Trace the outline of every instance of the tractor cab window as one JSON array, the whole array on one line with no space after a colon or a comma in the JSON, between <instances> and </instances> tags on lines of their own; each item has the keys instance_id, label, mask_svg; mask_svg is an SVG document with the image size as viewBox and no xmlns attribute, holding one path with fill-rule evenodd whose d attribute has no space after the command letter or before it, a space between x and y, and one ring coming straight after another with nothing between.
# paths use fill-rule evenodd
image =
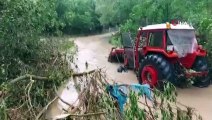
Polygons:
<instances>
[{"instance_id":1,"label":"tractor cab window","mask_svg":"<svg viewBox=\"0 0 212 120\"><path fill-rule=\"evenodd\" d=\"M167 41L167 45L173 45L171 41L169 36L167 35L169 34L166 35L167 39L166 37Z\"/></svg>"},{"instance_id":2,"label":"tractor cab window","mask_svg":"<svg viewBox=\"0 0 212 120\"><path fill-rule=\"evenodd\" d=\"M168 37L168 32L166 32L166 39L167 51L173 51L174 50L174 46L171 41L169 35Z\"/></svg>"},{"instance_id":3,"label":"tractor cab window","mask_svg":"<svg viewBox=\"0 0 212 120\"><path fill-rule=\"evenodd\" d=\"M197 48L197 44L198 46L194 30L180 29L176 30L172 29L174 30L169 30L167 31L168 35L168 36L170 39L170 40L174 47L174 50L177 51L179 57L184 57L189 53L193 53Z\"/></svg>"},{"instance_id":4,"label":"tractor cab window","mask_svg":"<svg viewBox=\"0 0 212 120\"><path fill-rule=\"evenodd\" d=\"M150 32L149 35L149 46L156 47L162 47L163 41L163 32L162 31L158 31L156 32Z\"/></svg>"},{"instance_id":5,"label":"tractor cab window","mask_svg":"<svg viewBox=\"0 0 212 120\"><path fill-rule=\"evenodd\" d=\"M146 46L147 34L147 32L142 32L139 43L139 47L141 47Z\"/></svg>"}]
</instances>

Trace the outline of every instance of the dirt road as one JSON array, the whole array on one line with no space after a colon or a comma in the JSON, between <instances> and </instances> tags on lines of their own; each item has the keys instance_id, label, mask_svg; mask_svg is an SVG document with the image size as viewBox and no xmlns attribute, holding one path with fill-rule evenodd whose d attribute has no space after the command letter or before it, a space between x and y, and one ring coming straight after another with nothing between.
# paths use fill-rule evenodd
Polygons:
<instances>
[{"instance_id":1,"label":"dirt road","mask_svg":"<svg viewBox=\"0 0 212 120\"><path fill-rule=\"evenodd\" d=\"M138 83L136 76L133 71L129 71L126 73L118 73L117 70L118 66L119 68L119 64L116 64L107 62L107 58L109 53L112 46L108 42L109 37L110 39L111 33L107 33L107 34L98 35L85 37L77 37L75 41L78 46L78 51L79 49L78 56L78 63L79 71L84 71L86 67L85 66L86 61L88 63L88 67L89 69L93 69L99 67L99 68L103 68L107 71L108 77L119 83L124 83L129 84L134 83ZM184 104L194 108L202 115L204 120L212 120L212 86L211 86L207 88L198 88L194 87L183 89L178 89L178 101Z\"/></svg>"}]
</instances>

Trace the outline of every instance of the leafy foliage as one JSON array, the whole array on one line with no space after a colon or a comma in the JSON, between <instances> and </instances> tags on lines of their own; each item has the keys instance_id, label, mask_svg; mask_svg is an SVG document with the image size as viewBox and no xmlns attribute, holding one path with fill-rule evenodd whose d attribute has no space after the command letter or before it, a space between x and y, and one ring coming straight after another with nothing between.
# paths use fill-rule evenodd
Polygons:
<instances>
[{"instance_id":1,"label":"leafy foliage","mask_svg":"<svg viewBox=\"0 0 212 120\"><path fill-rule=\"evenodd\" d=\"M12 1L5 1L1 2L2 6L1 12L0 31L1 35L0 37L1 47L0 45L1 53L0 59L1 63L1 73L0 71L1 79L1 83L12 78L17 77L17 75L23 74L31 72L33 73L32 69L34 68L41 67L39 63L47 63L50 55L50 51L46 51L44 45L40 40L40 36L46 25L50 26L51 22L53 19L52 15L54 15L54 11L52 11L54 4L48 5L49 3L42 0L35 2L30 1L26 0L14 0ZM41 6L44 4L46 6Z\"/></svg>"},{"instance_id":2,"label":"leafy foliage","mask_svg":"<svg viewBox=\"0 0 212 120\"><path fill-rule=\"evenodd\" d=\"M167 83L164 88L164 91L162 92L155 89L152 91L154 95L153 96L153 102L148 102L145 96L140 96L143 94L138 94L134 92L131 92L129 96L129 100L128 107L126 104L125 117L128 120L140 119L138 120L150 120L154 119L155 120L159 119L164 120L170 120L178 118L176 119L179 120L192 120L196 119L197 120L201 120L201 116L197 115L193 110L192 108L185 106L176 102L176 95L177 97L176 90L176 89L173 84ZM139 97L144 97L144 99L139 99Z\"/></svg>"},{"instance_id":3,"label":"leafy foliage","mask_svg":"<svg viewBox=\"0 0 212 120\"><path fill-rule=\"evenodd\" d=\"M99 21L98 20L99 15L95 12L96 8L96 1L94 0L57 0L57 6L56 10L58 14L58 19L62 24L65 27L61 30L66 33L76 33L88 33L96 31L101 30L101 26Z\"/></svg>"},{"instance_id":4,"label":"leafy foliage","mask_svg":"<svg viewBox=\"0 0 212 120\"><path fill-rule=\"evenodd\" d=\"M132 7L142 1L143 0L114 0L116 1L112 0L107 1L103 0L98 0L97 3L97 8L96 12L100 14L100 18L99 19L102 25L107 26L113 26L118 24L118 25L126 21L129 17Z\"/></svg>"},{"instance_id":5,"label":"leafy foliage","mask_svg":"<svg viewBox=\"0 0 212 120\"><path fill-rule=\"evenodd\" d=\"M52 98L54 91L51 86L60 86L62 82L68 77L70 73L68 69L67 61L64 59L64 55L61 52L63 46L58 43L64 43L73 47L73 43L63 39L59 40L46 37L41 37L47 29L56 29L58 24L57 17L55 0L46 1L46 0L8 0L4 1L0 1L0 15L1 13L0 20L0 78L0 119L10 119L12 118L7 118L8 114L14 117L13 119L30 119L34 114L32 110L34 109L38 111ZM23 78L20 83L19 81L15 84L9 83L19 76L23 76L26 74L33 74L38 76L42 76L46 77L50 81L37 81L31 78ZM22 107L18 108L19 105L22 105Z\"/></svg>"},{"instance_id":6,"label":"leafy foliage","mask_svg":"<svg viewBox=\"0 0 212 120\"><path fill-rule=\"evenodd\" d=\"M17 110L22 109L18 112L26 113L22 116L17 118L29 119L28 112L33 116L34 112L30 109L27 113L26 110L31 106L29 102L30 98L25 96L31 96L33 100L32 102L34 110L39 111L52 97L53 90L51 86L59 86L63 80L69 76L70 72L69 72L67 63L64 58L66 58L65 54L62 54L61 51L65 51L69 48L74 46L73 43L63 39L61 40L49 38L45 35L59 35L61 32L70 34L77 33L89 33L103 30L101 26L111 26L120 25L121 29L121 32L130 31L135 33L138 27L144 25L169 21L173 19L177 19L191 22L195 27L205 48L207 48L209 52L209 61L212 60L211 46L212 44L212 18L211 16L212 12L211 7L212 4L210 0L203 0L201 1L195 0L134 0L68 0L1 0L0 3L0 119L7 119L8 113L17 113L17 111L7 111L13 109ZM31 78L23 79L27 81L24 81L13 85L9 84L12 79L26 74L33 74L47 77L49 81L35 81ZM144 116L145 111L138 112L128 111L131 116L134 115L142 119ZM120 36L116 37L110 42L119 45L121 42ZM137 98L133 93L130 97L132 103L134 103ZM170 94L167 91L168 96L172 96L169 100L175 100L174 94ZM132 104L132 110L138 110L137 104ZM166 116L171 117L172 114L167 115L167 110L160 112ZM105 106L113 106L112 101ZM18 108L16 107L23 104L24 107ZM24 92L26 91L32 91L30 93ZM168 99L164 95L162 98ZM105 98L106 102L109 98Z\"/></svg>"},{"instance_id":7,"label":"leafy foliage","mask_svg":"<svg viewBox=\"0 0 212 120\"><path fill-rule=\"evenodd\" d=\"M211 5L211 1L207 0L197 1L199 0L159 0L161 1L155 0L146 0L140 1L138 0L136 4L127 7L130 7L129 11L124 13L129 13L127 18L122 18L120 27L121 29L120 33L125 32L131 31L133 33L131 34L136 34L137 30L140 26L144 26L150 24L155 24L169 22L174 19L177 19L181 21L185 21L191 23L194 27L199 38L199 43L204 46L204 49L206 49L208 53L208 61L212 61L212 55L211 51L212 45L211 40L212 42L212 21L211 12L212 14ZM111 38L110 43L117 46L121 46L121 42L119 42L121 37L121 34L117 34ZM124 12L118 7L113 7L117 13L113 13L112 15L116 15L120 12ZM112 20L109 21L115 21L111 24L116 24L116 21L120 21L118 19L114 17L110 17ZM104 5L108 7L112 6L112 4L111 4ZM116 4L115 3L120 0L116 0L112 3ZM209 62L209 66L211 67L212 66L211 62ZM105 20L102 20L100 17L100 22ZM102 15L103 18L103 15L108 13L107 12ZM106 24L107 23L102 22L102 23Z\"/></svg>"}]
</instances>

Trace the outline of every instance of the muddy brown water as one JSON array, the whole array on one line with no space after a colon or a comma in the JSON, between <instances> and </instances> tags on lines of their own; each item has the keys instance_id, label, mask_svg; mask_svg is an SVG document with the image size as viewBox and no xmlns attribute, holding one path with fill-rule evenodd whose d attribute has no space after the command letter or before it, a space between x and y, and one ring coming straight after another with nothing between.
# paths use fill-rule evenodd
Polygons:
<instances>
[{"instance_id":1,"label":"muddy brown water","mask_svg":"<svg viewBox=\"0 0 212 120\"><path fill-rule=\"evenodd\" d=\"M86 69L85 64L87 61L88 65L88 69L91 70L97 68L104 68L109 78L114 80L115 82L120 83L127 84L138 83L136 76L134 72L129 70L128 72L120 73L117 72L117 68L121 65L117 63L109 63L107 60L108 55L111 49L112 45L109 44L108 39L111 37L112 33L106 33L108 34L97 35L82 37L78 37L75 39L75 43L76 43L78 47L77 59L78 72L84 72ZM209 88L198 88L194 87L181 89L177 89L178 95L177 100L181 103L190 107L195 108L196 112L198 112L202 116L204 120L212 120L212 86L207 87ZM52 114L56 114L51 112L50 112Z\"/></svg>"}]
</instances>

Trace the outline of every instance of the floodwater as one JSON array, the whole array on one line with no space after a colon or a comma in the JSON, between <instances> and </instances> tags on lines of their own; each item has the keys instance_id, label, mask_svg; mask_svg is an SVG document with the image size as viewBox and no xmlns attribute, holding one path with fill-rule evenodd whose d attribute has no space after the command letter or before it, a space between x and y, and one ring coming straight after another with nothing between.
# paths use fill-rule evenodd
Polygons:
<instances>
[{"instance_id":1,"label":"floodwater","mask_svg":"<svg viewBox=\"0 0 212 120\"><path fill-rule=\"evenodd\" d=\"M84 37L80 37L76 38L75 42L77 45L79 50L77 54L78 58L77 64L80 72L82 72L86 70L85 64L87 61L88 65L88 69L102 68L106 71L109 78L114 80L115 82L128 84L133 83L137 83L137 80L135 75L133 71L129 71L126 73L119 73L118 74L117 69L121 64L115 63L117 64L113 64L107 61L108 56L112 47L113 46L109 44L108 40L111 36L112 33L109 33L105 34L99 35Z\"/></svg>"},{"instance_id":2,"label":"floodwater","mask_svg":"<svg viewBox=\"0 0 212 120\"><path fill-rule=\"evenodd\" d=\"M112 33L106 33L108 34L97 35L85 37L80 37L76 38L75 42L78 46L78 62L78 66L81 71L85 70L85 64L87 61L89 69L99 68L103 68L106 70L108 77L119 83L123 83L127 84L138 83L135 73L131 71L120 73L117 72L117 68L121 65L117 63L109 63L107 60L108 55L111 49L112 45L109 44L108 39L111 37ZM177 90L178 94L177 100L181 103L190 107L195 108L196 112L203 116L203 120L212 120L212 86L207 87L209 88L199 88L195 87L180 89L180 88Z\"/></svg>"},{"instance_id":3,"label":"floodwater","mask_svg":"<svg viewBox=\"0 0 212 120\"><path fill-rule=\"evenodd\" d=\"M112 45L109 44L108 39L111 37L112 33L108 33L106 34L89 36L83 37L79 37L75 38L75 43L77 44L78 48L78 52L76 56L76 60L77 67L76 72L83 72L91 70L98 68L104 68L102 69L106 71L108 78L113 80L118 83L125 84L129 84L138 83L136 76L134 72L129 70L128 72L119 73L118 74L117 69L121 64L117 63L108 63L107 58L111 49ZM196 112L203 116L203 120L212 120L212 86L211 86L207 88L198 88L194 87L181 89L178 89L178 95L177 100L181 103L190 107L195 108ZM57 100L49 107L46 114L47 118L50 116L54 116L62 114L61 113L61 109L57 105L61 102ZM70 87L67 83L66 86L61 87L59 94L66 99L67 98L71 95L66 93L69 92L70 94L70 89L66 90L65 88ZM74 93L77 95L73 99L69 100L69 101L73 102L75 98L77 98L78 93ZM86 68L86 63L88 63L88 68ZM73 89L71 89L71 92L76 91ZM72 87L74 86L71 83ZM62 94L65 93L65 95ZM112 81L107 81L110 82Z\"/></svg>"}]
</instances>

